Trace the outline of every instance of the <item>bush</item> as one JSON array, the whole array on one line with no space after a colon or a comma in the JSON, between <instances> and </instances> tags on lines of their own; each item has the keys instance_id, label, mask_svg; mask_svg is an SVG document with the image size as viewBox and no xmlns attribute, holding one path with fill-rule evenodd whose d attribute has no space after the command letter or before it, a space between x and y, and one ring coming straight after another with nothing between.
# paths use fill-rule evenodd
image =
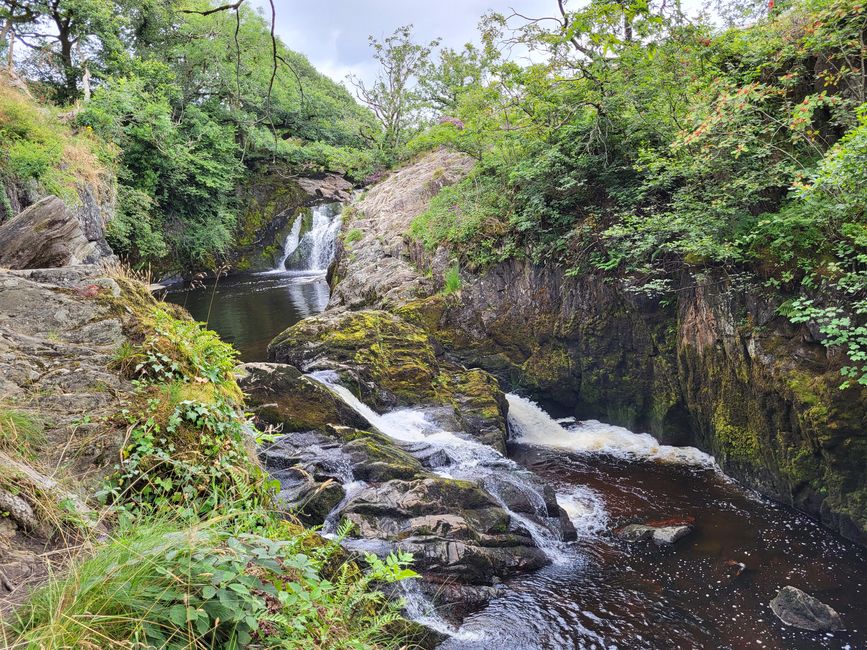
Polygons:
<instances>
[{"instance_id":1,"label":"bush","mask_svg":"<svg viewBox=\"0 0 867 650\"><path fill-rule=\"evenodd\" d=\"M444 283L443 292L445 295L449 295L460 290L462 283L460 273L460 269L456 264L445 271L444 278Z\"/></svg>"}]
</instances>

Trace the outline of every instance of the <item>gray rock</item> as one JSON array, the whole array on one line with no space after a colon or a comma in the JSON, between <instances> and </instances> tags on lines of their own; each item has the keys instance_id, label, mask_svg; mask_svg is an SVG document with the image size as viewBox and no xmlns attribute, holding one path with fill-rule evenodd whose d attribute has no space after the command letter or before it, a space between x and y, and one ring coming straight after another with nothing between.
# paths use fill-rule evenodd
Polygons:
<instances>
[{"instance_id":1,"label":"gray rock","mask_svg":"<svg viewBox=\"0 0 867 650\"><path fill-rule=\"evenodd\" d=\"M616 535L623 540L631 543L645 541L651 539L658 544L673 544L687 535L692 531L692 527L688 525L682 525L662 526L658 527L642 524L630 524L617 531Z\"/></svg>"},{"instance_id":2,"label":"gray rock","mask_svg":"<svg viewBox=\"0 0 867 650\"><path fill-rule=\"evenodd\" d=\"M653 537L654 530L652 527L639 524L631 524L624 527L616 532L617 536L621 539L628 542L638 542L647 540Z\"/></svg>"},{"instance_id":3,"label":"gray rock","mask_svg":"<svg viewBox=\"0 0 867 650\"><path fill-rule=\"evenodd\" d=\"M837 612L829 606L794 586L786 586L778 592L777 596L770 601L770 606L775 615L785 624L807 630L824 632L845 630L845 627Z\"/></svg>"},{"instance_id":4,"label":"gray rock","mask_svg":"<svg viewBox=\"0 0 867 650\"><path fill-rule=\"evenodd\" d=\"M687 535L691 532L692 528L686 525L677 525L675 526L666 526L653 529L652 536L653 540L658 544L673 544Z\"/></svg>"},{"instance_id":5,"label":"gray rock","mask_svg":"<svg viewBox=\"0 0 867 650\"><path fill-rule=\"evenodd\" d=\"M95 262L110 252L102 249L98 241L89 239L79 219L70 211L62 200L54 196L49 196L37 202L12 219L0 225L0 266L15 269L25 269L59 267Z\"/></svg>"}]
</instances>

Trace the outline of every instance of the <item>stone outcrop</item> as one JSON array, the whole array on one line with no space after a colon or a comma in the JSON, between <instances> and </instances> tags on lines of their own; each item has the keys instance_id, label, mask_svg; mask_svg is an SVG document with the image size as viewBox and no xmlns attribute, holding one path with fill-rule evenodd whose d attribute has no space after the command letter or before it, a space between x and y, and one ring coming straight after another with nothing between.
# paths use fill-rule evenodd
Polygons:
<instances>
[{"instance_id":1,"label":"stone outcrop","mask_svg":"<svg viewBox=\"0 0 867 650\"><path fill-rule=\"evenodd\" d=\"M0 611L27 592L26 585L41 583L54 563L62 560L70 539L59 539L55 532L58 521L46 519L42 509L47 500L60 504L57 510L74 521L76 527L97 525L97 518L86 506L87 497L117 460L127 424L113 420L127 404L134 387L112 367L116 351L127 339L125 334L127 311L117 306L122 287L95 265L49 269L0 271L0 422L12 412L35 423L39 433L31 442L39 452L31 464L26 450L17 442L0 453L0 509L12 514L0 522Z\"/></svg>"},{"instance_id":2,"label":"stone outcrop","mask_svg":"<svg viewBox=\"0 0 867 650\"><path fill-rule=\"evenodd\" d=\"M462 178L472 168L473 160L466 155L440 150L426 156L416 163L395 172L385 181L371 187L361 202L344 212L344 230L355 234L347 244L345 254L341 255L330 303L331 307L367 308L392 308L418 297L429 295L434 290L434 282L422 275L406 254L405 235L414 217L425 209L430 200L441 188Z\"/></svg>"},{"instance_id":3,"label":"stone outcrop","mask_svg":"<svg viewBox=\"0 0 867 650\"><path fill-rule=\"evenodd\" d=\"M845 627L837 612L829 606L799 589L792 586L786 586L771 600L770 606L775 615L785 624L807 630L819 632L831 632L844 630Z\"/></svg>"},{"instance_id":4,"label":"stone outcrop","mask_svg":"<svg viewBox=\"0 0 867 650\"><path fill-rule=\"evenodd\" d=\"M97 218L88 209L81 212L88 217L83 221L70 210L62 200L54 196L48 196L35 203L10 220L0 225L0 267L15 269L28 269L70 266L95 262L111 254L104 241L101 226L96 223Z\"/></svg>"},{"instance_id":5,"label":"stone outcrop","mask_svg":"<svg viewBox=\"0 0 867 650\"><path fill-rule=\"evenodd\" d=\"M464 369L438 354L433 342L423 330L386 311L367 310L358 312L331 311L302 320L276 337L269 346L269 360L294 365L305 372L329 370L338 373L344 385L351 387L368 405L384 410L400 405L432 405L446 407L436 415L447 429L463 431L504 453L507 433L506 418L507 404L496 380L484 371Z\"/></svg>"},{"instance_id":6,"label":"stone outcrop","mask_svg":"<svg viewBox=\"0 0 867 650\"><path fill-rule=\"evenodd\" d=\"M596 418L655 434L663 443L696 446L713 454L725 471L767 495L809 513L851 539L867 544L867 395L867 386L839 389L841 357L825 347L807 327L794 326L777 313L778 300L759 287L734 287L725 276L684 272L675 284L675 300L663 304L631 289L626 280L592 272L571 276L558 267L511 259L475 274L464 273L459 295L445 296L434 293L450 258L447 250L428 253L405 236L412 218L428 205L434 175L451 183L467 171L466 161L456 154L436 153L372 188L345 227L361 229L364 238L346 247L333 274L332 308L386 307L426 332L448 357L466 366L486 369L506 387L519 387L536 398L570 408L578 419Z\"/></svg>"}]
</instances>

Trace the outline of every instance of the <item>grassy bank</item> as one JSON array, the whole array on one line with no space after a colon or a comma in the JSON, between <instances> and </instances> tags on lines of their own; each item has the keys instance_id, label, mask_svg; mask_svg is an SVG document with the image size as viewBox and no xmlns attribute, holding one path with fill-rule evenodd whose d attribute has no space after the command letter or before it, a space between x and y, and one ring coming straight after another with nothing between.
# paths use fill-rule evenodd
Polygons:
<instances>
[{"instance_id":1,"label":"grassy bank","mask_svg":"<svg viewBox=\"0 0 867 650\"><path fill-rule=\"evenodd\" d=\"M64 520L53 524L68 530L71 561L7 617L1 629L5 648L387 648L405 646L408 640L398 605L379 592L379 586L412 577L407 556L349 558L336 540L326 541L274 507L275 484L260 467L255 454L256 431L244 414L243 396L233 375L237 354L233 348L174 308L154 301L142 285L120 276L121 296L101 295L108 308L125 317L128 340L115 354L114 368L132 381L134 390L114 423L125 435L118 463L100 485L89 522L76 527ZM39 442L39 422L34 416L11 410L0 412L0 441L3 449L17 449L18 462L36 462L29 441ZM65 513L64 505L56 503L37 515L44 521L47 512Z\"/></svg>"}]
</instances>

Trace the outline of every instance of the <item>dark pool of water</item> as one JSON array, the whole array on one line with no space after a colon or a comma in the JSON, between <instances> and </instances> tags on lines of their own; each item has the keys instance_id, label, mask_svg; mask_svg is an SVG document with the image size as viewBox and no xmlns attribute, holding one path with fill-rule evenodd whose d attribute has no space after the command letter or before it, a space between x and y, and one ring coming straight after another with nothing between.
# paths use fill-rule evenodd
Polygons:
<instances>
[{"instance_id":1,"label":"dark pool of water","mask_svg":"<svg viewBox=\"0 0 867 650\"><path fill-rule=\"evenodd\" d=\"M215 288L213 280L200 288L174 288L167 293L165 300L184 306L196 320L204 322L239 350L243 361L261 361L266 359L267 344L278 334L291 325L306 317L323 311L329 299L329 288L323 275L301 276L284 273L261 273L257 274L244 274L221 278Z\"/></svg>"},{"instance_id":2,"label":"dark pool of water","mask_svg":"<svg viewBox=\"0 0 867 650\"><path fill-rule=\"evenodd\" d=\"M630 545L615 539L610 532L593 533L570 546L570 560L511 581L503 595L463 622L462 640L452 639L441 646L442 650L613 648L761 648L766 649L867 648L867 551L842 539L801 514L758 497L711 470L647 462L628 462L601 455L578 455L515 444L510 455L566 494L577 488L594 493L607 512L606 532L630 522L694 516L697 530L672 547L658 547L651 543ZM849 631L831 634L804 632L783 625L767 605L781 587L789 584L800 588L837 609Z\"/></svg>"}]
</instances>

